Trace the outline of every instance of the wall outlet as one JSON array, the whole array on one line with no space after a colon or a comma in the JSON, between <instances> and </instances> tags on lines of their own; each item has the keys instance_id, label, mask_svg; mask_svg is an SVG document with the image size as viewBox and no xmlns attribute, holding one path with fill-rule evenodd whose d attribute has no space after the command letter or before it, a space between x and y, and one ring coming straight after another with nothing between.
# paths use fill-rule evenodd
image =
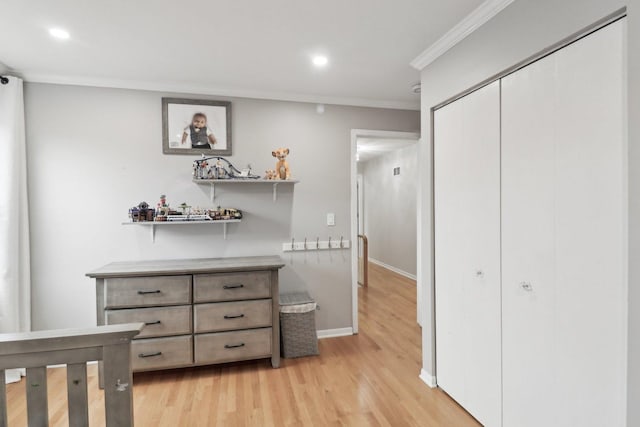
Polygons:
<instances>
[{"instance_id":1,"label":"wall outlet","mask_svg":"<svg viewBox=\"0 0 640 427\"><path fill-rule=\"evenodd\" d=\"M335 226L335 214L333 213L328 213L327 216L327 226Z\"/></svg>"}]
</instances>

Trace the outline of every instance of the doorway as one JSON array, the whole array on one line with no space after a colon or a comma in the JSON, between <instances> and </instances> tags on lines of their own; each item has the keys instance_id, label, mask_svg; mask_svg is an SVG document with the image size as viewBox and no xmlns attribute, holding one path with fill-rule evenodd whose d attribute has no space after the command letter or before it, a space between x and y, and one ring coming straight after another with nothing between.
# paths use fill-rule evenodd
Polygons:
<instances>
[{"instance_id":1,"label":"doorway","mask_svg":"<svg viewBox=\"0 0 640 427\"><path fill-rule=\"evenodd\" d=\"M417 144L419 137L418 133L354 129L351 136L351 213L352 267L352 309L354 334L358 332L358 283L363 281L360 265L367 266L367 261L412 279L416 280L417 256L416 245L409 242L416 240L417 208ZM363 258L358 235L363 235L369 238L369 254ZM418 296L422 293L418 290Z\"/></svg>"}]
</instances>

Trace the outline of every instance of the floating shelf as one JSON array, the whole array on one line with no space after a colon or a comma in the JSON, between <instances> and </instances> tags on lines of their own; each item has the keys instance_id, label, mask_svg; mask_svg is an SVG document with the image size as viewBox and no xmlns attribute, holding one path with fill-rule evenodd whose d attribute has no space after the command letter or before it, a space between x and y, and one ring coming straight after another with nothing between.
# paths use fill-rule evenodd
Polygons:
<instances>
[{"instance_id":1,"label":"floating shelf","mask_svg":"<svg viewBox=\"0 0 640 427\"><path fill-rule=\"evenodd\" d=\"M199 184L209 184L211 190L210 195L212 203L215 199L215 185L220 184L272 184L273 188L273 201L275 202L277 199L277 186L283 184L295 184L299 182L299 180L277 180L255 179L193 179L193 182Z\"/></svg>"},{"instance_id":2,"label":"floating shelf","mask_svg":"<svg viewBox=\"0 0 640 427\"><path fill-rule=\"evenodd\" d=\"M233 219L231 220L205 220L183 221L152 221L130 222L124 222L121 224L126 225L145 226L150 227L151 233L151 241L155 243L155 231L157 226L163 227L170 226L188 225L195 224L205 224L209 225L216 224L223 224L223 232L224 238L226 241L227 233L227 223L238 223L242 221L239 219Z\"/></svg>"}]
</instances>

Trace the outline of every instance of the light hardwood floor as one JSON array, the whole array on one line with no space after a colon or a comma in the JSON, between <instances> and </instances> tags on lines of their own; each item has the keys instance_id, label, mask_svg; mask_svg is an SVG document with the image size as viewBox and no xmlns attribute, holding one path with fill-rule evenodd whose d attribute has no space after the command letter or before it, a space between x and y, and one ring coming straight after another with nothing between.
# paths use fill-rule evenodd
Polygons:
<instances>
[{"instance_id":1,"label":"light hardwood floor","mask_svg":"<svg viewBox=\"0 0 640 427\"><path fill-rule=\"evenodd\" d=\"M415 282L375 265L370 264L369 288L359 290L360 334L355 336L319 340L320 356L295 359L283 359L281 369L272 369L266 360L227 365L144 373L134 375L134 406L136 426L348 426L442 426L453 427L476 426L480 425L441 390L428 388L418 377L421 367L420 344L420 329L416 323ZM52 426L67 426L65 368L49 369L49 412ZM19 383L7 386L10 426L26 426L25 379ZM103 393L97 389L97 368L92 364L88 369L91 425L104 426Z\"/></svg>"}]
</instances>

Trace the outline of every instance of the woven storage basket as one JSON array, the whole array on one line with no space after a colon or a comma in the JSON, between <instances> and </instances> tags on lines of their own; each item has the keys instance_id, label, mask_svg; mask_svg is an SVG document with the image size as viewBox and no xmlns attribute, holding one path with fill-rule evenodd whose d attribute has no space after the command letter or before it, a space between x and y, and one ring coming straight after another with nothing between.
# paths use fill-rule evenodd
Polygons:
<instances>
[{"instance_id":1,"label":"woven storage basket","mask_svg":"<svg viewBox=\"0 0 640 427\"><path fill-rule=\"evenodd\" d=\"M280 320L282 356L286 358L292 358L315 355L319 355L315 319L315 314L316 304L307 293L296 293L296 294L281 295Z\"/></svg>"}]
</instances>

